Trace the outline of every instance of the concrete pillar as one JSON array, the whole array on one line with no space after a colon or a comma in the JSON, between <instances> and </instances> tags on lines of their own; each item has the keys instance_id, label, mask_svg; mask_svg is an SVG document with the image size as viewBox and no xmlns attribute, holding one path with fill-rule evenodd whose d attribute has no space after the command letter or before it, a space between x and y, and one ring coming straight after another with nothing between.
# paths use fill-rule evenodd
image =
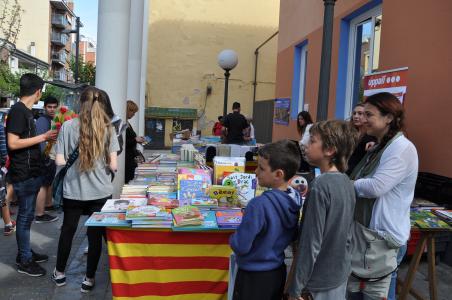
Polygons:
<instances>
[{"instance_id":1,"label":"concrete pillar","mask_svg":"<svg viewBox=\"0 0 452 300\"><path fill-rule=\"evenodd\" d=\"M135 0L131 2L130 14L129 37L128 45L129 49L128 62L128 71L127 94L127 99L133 100L139 107L139 112L145 108L140 107L141 66L143 35L144 0ZM139 113L137 113L129 122L137 134L139 135Z\"/></svg>"},{"instance_id":2,"label":"concrete pillar","mask_svg":"<svg viewBox=\"0 0 452 300\"><path fill-rule=\"evenodd\" d=\"M150 0L144 0L143 9L142 35L141 65L140 88L140 99L138 116L139 120L138 125L138 134L144 137L145 133L145 119L146 97L147 68L148 46L148 37L149 19L150 5L149 7Z\"/></svg>"},{"instance_id":3,"label":"concrete pillar","mask_svg":"<svg viewBox=\"0 0 452 300\"><path fill-rule=\"evenodd\" d=\"M122 120L126 120L127 75L128 73L128 42L123 42L129 40L129 24L131 0L99 0L98 17L97 51L96 74L96 86L106 91L109 95L112 105L114 111ZM117 197L124 182L124 151L118 158L118 171L116 175L114 183L115 188L113 196Z\"/></svg>"}]
</instances>

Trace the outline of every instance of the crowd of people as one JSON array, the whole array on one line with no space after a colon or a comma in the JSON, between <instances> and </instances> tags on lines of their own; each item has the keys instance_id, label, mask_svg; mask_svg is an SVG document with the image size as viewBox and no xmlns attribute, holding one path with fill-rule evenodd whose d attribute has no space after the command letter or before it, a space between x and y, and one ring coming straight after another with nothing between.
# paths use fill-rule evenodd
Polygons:
<instances>
[{"instance_id":1,"label":"crowd of people","mask_svg":"<svg viewBox=\"0 0 452 300\"><path fill-rule=\"evenodd\" d=\"M238 270L234 285L233 299L316 299L395 299L395 283L397 267L405 253L410 231L409 208L413 197L418 168L418 158L415 146L403 135L405 112L399 100L391 93L380 93L368 97L354 108L351 121L328 120L315 123L308 112L300 112L296 120L301 142L283 140L259 147L256 173L259 185L270 189L249 202L245 209L242 223L230 239L230 245L237 258ZM66 284L65 270L80 217L100 210L106 201L112 197L114 175L117 170L117 158L122 150L121 120L114 114L107 92L90 86L81 93L79 117L66 121L59 131L51 129L51 121L59 104L57 99L50 97L44 100L45 114L35 121L31 109L41 98L44 81L35 74L24 74L20 80L20 100L10 108L5 129L0 123L0 162L2 167L0 193L5 236L16 231L18 252L16 260L18 272L33 276L42 276L47 272L38 264L48 260L48 256L34 251L30 245L30 229L32 222L53 222L58 218L44 212L52 206L51 185L56 172L65 165L69 165L63 186L63 222L58 244L56 265L51 278L58 287ZM219 118L212 131L227 143L243 144L255 138L251 119L240 114L240 103L234 101L232 113ZM95 286L95 275L101 252L105 231L103 227L88 227L88 247L86 273L81 286L81 292L88 292ZM143 141L128 123L126 131L125 152L126 159L125 182L133 179L136 162L136 146ZM315 167L322 173L312 181L305 202L289 182L299 170L310 171ZM10 219L9 204L13 196L17 199L18 209L16 224ZM295 256L290 271L286 274L285 251L290 246ZM139 107L132 101L127 101L127 120L133 117ZM46 144L53 140L55 157L44 155ZM79 162L70 167L75 160Z\"/></svg>"},{"instance_id":2,"label":"crowd of people","mask_svg":"<svg viewBox=\"0 0 452 300\"><path fill-rule=\"evenodd\" d=\"M31 108L41 99L44 81L35 74L27 73L20 77L20 100L10 108L5 127L0 123L0 162L2 167L0 193L4 225L4 235L10 235L15 232L18 250L16 261L18 272L36 277L45 275L47 271L38 264L48 260L48 255L38 253L30 247L30 230L32 222L40 223L57 221L58 217L47 213L52 207L52 183L58 170L68 163L68 169L63 181L63 209L64 215L58 245L56 266L51 277L57 286L66 285L65 269L72 245L72 241L81 216L100 211L106 200L112 198L113 188L112 182L117 168L117 156L122 150L122 121L114 113L107 93L94 87L85 88L80 97L80 112L77 118L65 121L58 131L51 126L60 101L53 97L44 98L44 113L35 121ZM81 292L89 292L94 286L94 279L102 247L102 239L106 237L104 228L89 227L87 231L88 241L86 275L81 286ZM132 127L128 124L126 139L126 156L134 155L133 148L144 139L134 133ZM138 106L132 101L127 101L127 119L131 118L138 110ZM14 197L18 207L16 222L11 219L10 205ZM130 173L134 171L134 166L128 159L126 166ZM52 151L45 151L48 142L54 144ZM72 167L69 163L70 160L79 162Z\"/></svg>"},{"instance_id":3,"label":"crowd of people","mask_svg":"<svg viewBox=\"0 0 452 300\"><path fill-rule=\"evenodd\" d=\"M287 140L265 145L259 149L258 167L256 171L259 184L271 189L250 201L245 210L242 223L230 239L230 244L237 258L238 270L234 285L233 300L256 299L278 300L283 298L292 300L371 299L395 299L395 284L398 266L405 253L410 231L410 205L414 197L414 191L418 169L418 158L416 148L403 134L405 116L403 106L395 96L389 93L380 93L368 97L355 108L350 122L334 120L313 123L309 112L301 112L297 119L297 127L302 139L297 143ZM288 181L298 170L300 163L319 168L321 173L310 185L305 203L301 203ZM289 245L293 247L294 257L289 274L286 274L285 251ZM300 158L298 146L302 149L303 157ZM300 206L302 212L299 224Z\"/></svg>"}]
</instances>

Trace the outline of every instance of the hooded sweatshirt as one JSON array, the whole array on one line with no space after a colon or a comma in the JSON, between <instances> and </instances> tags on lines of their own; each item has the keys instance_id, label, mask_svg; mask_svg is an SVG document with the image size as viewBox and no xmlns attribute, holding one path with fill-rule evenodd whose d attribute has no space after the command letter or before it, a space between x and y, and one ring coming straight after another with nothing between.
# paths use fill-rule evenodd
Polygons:
<instances>
[{"instance_id":1,"label":"hooded sweatshirt","mask_svg":"<svg viewBox=\"0 0 452 300\"><path fill-rule=\"evenodd\" d=\"M237 263L239 268L247 271L266 271L273 270L280 267L284 262L284 250L297 236L299 213L301 206L301 199L299 193L292 188L290 186L286 192L276 189L264 192L261 196L256 197L249 202L245 210L242 222L235 233L230 238L230 244L237 257Z\"/></svg>"}]
</instances>

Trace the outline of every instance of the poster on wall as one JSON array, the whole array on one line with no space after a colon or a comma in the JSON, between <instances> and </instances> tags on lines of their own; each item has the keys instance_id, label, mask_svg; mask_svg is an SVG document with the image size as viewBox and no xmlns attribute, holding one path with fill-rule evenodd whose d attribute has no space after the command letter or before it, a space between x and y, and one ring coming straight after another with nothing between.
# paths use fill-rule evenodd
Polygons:
<instances>
[{"instance_id":1,"label":"poster on wall","mask_svg":"<svg viewBox=\"0 0 452 300\"><path fill-rule=\"evenodd\" d=\"M378 72L365 75L363 79L364 83L364 97L366 97L377 93L384 92L388 92L393 94L403 103L407 88L407 74L408 68L408 67L391 70Z\"/></svg>"},{"instance_id":2,"label":"poster on wall","mask_svg":"<svg viewBox=\"0 0 452 300\"><path fill-rule=\"evenodd\" d=\"M284 125L289 125L290 109L290 98L277 98L276 100L275 98L274 115L274 123Z\"/></svg>"}]
</instances>

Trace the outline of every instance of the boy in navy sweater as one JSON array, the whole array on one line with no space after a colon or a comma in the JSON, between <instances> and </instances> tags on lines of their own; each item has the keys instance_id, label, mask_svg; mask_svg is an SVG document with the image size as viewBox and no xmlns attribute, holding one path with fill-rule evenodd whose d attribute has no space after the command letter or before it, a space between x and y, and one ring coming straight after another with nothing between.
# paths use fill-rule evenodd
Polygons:
<instances>
[{"instance_id":1,"label":"boy in navy sweater","mask_svg":"<svg viewBox=\"0 0 452 300\"><path fill-rule=\"evenodd\" d=\"M258 166L256 170L259 185L272 189L256 197L249 202L245 210L242 222L235 233L230 237L230 244L237 257L238 270L235 282L233 300L265 299L272 300L280 300L283 293L286 276L286 267L284 263L284 249L296 238L298 225L299 213L301 206L301 199L297 191L290 187L288 182L290 178L294 176L300 164L300 156L298 146L295 142L284 140L263 146L259 151Z\"/></svg>"}]
</instances>

